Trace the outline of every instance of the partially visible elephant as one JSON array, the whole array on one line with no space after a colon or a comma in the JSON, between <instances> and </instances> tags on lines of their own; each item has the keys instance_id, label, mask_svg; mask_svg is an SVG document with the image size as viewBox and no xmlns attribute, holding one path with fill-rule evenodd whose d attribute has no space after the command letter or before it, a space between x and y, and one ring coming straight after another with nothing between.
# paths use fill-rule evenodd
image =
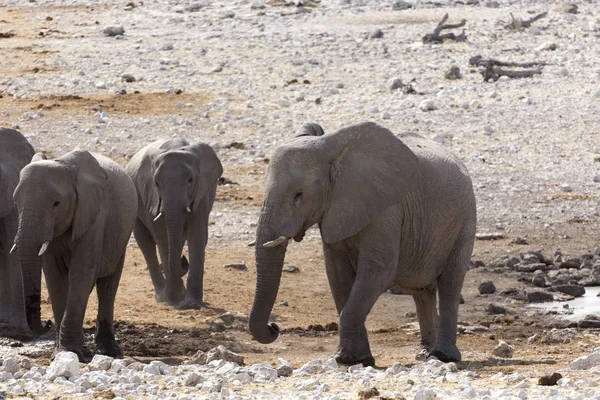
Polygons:
<instances>
[{"instance_id":1,"label":"partially visible elephant","mask_svg":"<svg viewBox=\"0 0 600 400\"><path fill-rule=\"evenodd\" d=\"M20 132L12 129L0 128L0 323L8 324L8 326L22 332L29 331L25 311L22 275L18 255L12 249L18 225L18 217L13 198L13 193L18 183L20 170L29 163L34 154L34 149Z\"/></svg>"},{"instance_id":2,"label":"partially visible elephant","mask_svg":"<svg viewBox=\"0 0 600 400\"><path fill-rule=\"evenodd\" d=\"M134 185L120 166L104 156L92 154L84 150L75 150L53 160L45 160L41 153L36 154L31 163L21 171L19 183L14 194L19 216L19 225L15 243L23 270L26 312L28 325L35 332L42 330L40 319L41 267L44 273L57 329L56 351L65 350L75 352L83 360L83 322L89 296L95 284L98 297L98 309L95 340L97 353L120 358L122 353L114 335L114 302L124 263L126 247L131 236L137 210L137 198Z\"/></svg>"},{"instance_id":3,"label":"partially visible elephant","mask_svg":"<svg viewBox=\"0 0 600 400\"><path fill-rule=\"evenodd\" d=\"M160 302L165 302L180 309L197 309L203 306L203 283L205 252L208 236L208 220L216 195L217 182L223 171L222 166L214 150L205 143L190 144L182 138L166 140L158 140L141 149L128 163L126 170L136 186L139 202L137 218L134 230L134 235L147 263L155 291L155 299ZM182 256L183 246L187 239L190 261ZM189 269L186 288L183 283L183 277ZM157 246L162 266L159 262L156 251Z\"/></svg>"},{"instance_id":4,"label":"partially visible elephant","mask_svg":"<svg viewBox=\"0 0 600 400\"><path fill-rule=\"evenodd\" d=\"M397 137L388 130L374 123L364 123L344 128L334 133L320 135L320 129L304 129L305 135L299 136L277 149L272 156L265 182L264 199L257 229L255 257L257 270L257 284L249 325L253 337L261 343L271 343L278 337L279 329L276 324L268 324L270 314L277 296L286 249L290 238L301 241L306 230L315 224L319 225L323 244L326 271L336 307L340 317L340 340L336 358L340 363L374 365L364 322L379 296L394 284L414 296L423 346L432 355L445 362L462 360L456 344L457 319L461 289L472 251L476 225L476 205L471 180L465 167L459 160L435 143L413 134ZM436 291L439 295L439 324L436 306Z\"/></svg>"}]
</instances>

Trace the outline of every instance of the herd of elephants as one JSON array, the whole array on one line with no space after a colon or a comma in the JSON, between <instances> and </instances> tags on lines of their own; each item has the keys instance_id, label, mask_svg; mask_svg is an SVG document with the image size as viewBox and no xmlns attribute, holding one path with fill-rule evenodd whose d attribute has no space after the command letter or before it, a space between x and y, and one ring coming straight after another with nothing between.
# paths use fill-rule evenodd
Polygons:
<instances>
[{"instance_id":1,"label":"herd of elephants","mask_svg":"<svg viewBox=\"0 0 600 400\"><path fill-rule=\"evenodd\" d=\"M288 240L301 241L307 229L318 223L322 238L326 272L339 318L339 346L335 357L339 363L374 365L364 321L380 295L394 284L413 296L420 326L422 351L443 361L461 361L461 354L456 344L457 320L461 289L473 249L476 225L476 205L472 183L464 164L440 145L415 134L396 135L374 122L355 124L327 134L318 124L304 124L287 143L274 150L264 182L264 199L257 227L255 253L257 276L255 295L249 318L249 331L259 343L271 343L278 337L279 327L268 322L278 291ZM95 340L97 353L115 357L124 356L114 335L114 304L131 233L144 255L154 288L156 300L180 309L197 309L203 306L203 275L210 214L223 168L215 151L207 143L190 143L183 139L158 140L145 146L123 167L104 156L77 149L54 159L46 159L15 129L0 129L0 323L13 329L42 334L51 328L40 319L41 274L43 270L57 332L55 352L72 351L83 361L83 322L89 296L95 286L99 297ZM187 240L189 260L181 254Z\"/></svg>"}]
</instances>

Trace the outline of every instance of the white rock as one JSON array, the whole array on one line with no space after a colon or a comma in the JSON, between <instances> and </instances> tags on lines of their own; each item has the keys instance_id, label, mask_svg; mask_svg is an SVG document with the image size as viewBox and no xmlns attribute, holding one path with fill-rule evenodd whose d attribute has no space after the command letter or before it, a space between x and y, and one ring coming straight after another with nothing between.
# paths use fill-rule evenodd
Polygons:
<instances>
[{"instance_id":1,"label":"white rock","mask_svg":"<svg viewBox=\"0 0 600 400\"><path fill-rule=\"evenodd\" d=\"M80 374L80 370L78 357L75 353L71 352L64 351L57 354L54 359L50 365L47 369L45 378L52 381L59 377L69 378L74 377L78 377Z\"/></svg>"},{"instance_id":2,"label":"white rock","mask_svg":"<svg viewBox=\"0 0 600 400\"><path fill-rule=\"evenodd\" d=\"M159 368L156 364L152 364L147 365L143 368L143 372L153 375L161 375L161 373Z\"/></svg>"},{"instance_id":3,"label":"white rock","mask_svg":"<svg viewBox=\"0 0 600 400\"><path fill-rule=\"evenodd\" d=\"M435 393L432 389L419 389L415 395L414 400L433 400L437 398L437 397Z\"/></svg>"},{"instance_id":4,"label":"white rock","mask_svg":"<svg viewBox=\"0 0 600 400\"><path fill-rule=\"evenodd\" d=\"M8 372L12 374L16 373L19 369L17 361L13 358L7 358L3 360L3 362L2 367L4 371Z\"/></svg>"},{"instance_id":5,"label":"white rock","mask_svg":"<svg viewBox=\"0 0 600 400\"><path fill-rule=\"evenodd\" d=\"M426 99L419 104L419 109L426 112L436 110L437 106L436 108L435 102L431 99Z\"/></svg>"},{"instance_id":6,"label":"white rock","mask_svg":"<svg viewBox=\"0 0 600 400\"><path fill-rule=\"evenodd\" d=\"M580 357L576 359L570 364L570 368L574 370L586 370L600 365L600 351L597 351L592 354Z\"/></svg>"},{"instance_id":7,"label":"white rock","mask_svg":"<svg viewBox=\"0 0 600 400\"><path fill-rule=\"evenodd\" d=\"M185 386L196 386L197 384L205 381L205 379L199 375L194 372L192 372L186 377L184 382Z\"/></svg>"},{"instance_id":8,"label":"white rock","mask_svg":"<svg viewBox=\"0 0 600 400\"><path fill-rule=\"evenodd\" d=\"M9 380L12 379L13 379L13 375L10 373L6 371L2 371L4 372L0 372L0 382L4 382Z\"/></svg>"},{"instance_id":9,"label":"white rock","mask_svg":"<svg viewBox=\"0 0 600 400\"><path fill-rule=\"evenodd\" d=\"M105 371L111 368L113 362L113 358L108 356L97 354L96 354L88 365L89 370L92 371Z\"/></svg>"},{"instance_id":10,"label":"white rock","mask_svg":"<svg viewBox=\"0 0 600 400\"><path fill-rule=\"evenodd\" d=\"M492 353L494 356L505 358L512 358L514 352L514 348L506 343L505 341L499 341L498 345L497 346L493 348Z\"/></svg>"}]
</instances>

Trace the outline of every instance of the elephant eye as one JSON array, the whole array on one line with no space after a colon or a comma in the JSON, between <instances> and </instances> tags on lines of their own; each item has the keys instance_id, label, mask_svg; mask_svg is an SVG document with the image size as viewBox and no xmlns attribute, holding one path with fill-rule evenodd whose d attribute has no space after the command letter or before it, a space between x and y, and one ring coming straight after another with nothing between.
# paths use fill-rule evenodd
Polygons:
<instances>
[{"instance_id":1,"label":"elephant eye","mask_svg":"<svg viewBox=\"0 0 600 400\"><path fill-rule=\"evenodd\" d=\"M191 176L188 181L189 185L190 184L193 182L193 178Z\"/></svg>"},{"instance_id":2,"label":"elephant eye","mask_svg":"<svg viewBox=\"0 0 600 400\"><path fill-rule=\"evenodd\" d=\"M54 208L58 207L60 204L60 202L59 201L55 201L53 205Z\"/></svg>"},{"instance_id":3,"label":"elephant eye","mask_svg":"<svg viewBox=\"0 0 600 400\"><path fill-rule=\"evenodd\" d=\"M294 200L295 205L298 205L301 200L303 195L302 191L297 191L295 195Z\"/></svg>"}]
</instances>

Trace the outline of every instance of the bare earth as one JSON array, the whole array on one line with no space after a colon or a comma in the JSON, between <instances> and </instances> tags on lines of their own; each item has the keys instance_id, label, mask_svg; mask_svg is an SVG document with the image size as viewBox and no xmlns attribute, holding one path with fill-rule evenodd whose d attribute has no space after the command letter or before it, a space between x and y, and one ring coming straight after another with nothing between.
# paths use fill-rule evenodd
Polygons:
<instances>
[{"instance_id":1,"label":"bare earth","mask_svg":"<svg viewBox=\"0 0 600 400\"><path fill-rule=\"evenodd\" d=\"M198 311L179 311L156 303L143 257L134 242L130 244L116 304L117 334L126 355L142 360L169 359L172 363L221 344L243 355L248 364L285 358L297 367L310 360L327 358L335 352L339 336L331 322L339 322L326 279L318 231L310 231L302 243L290 245L285 263L298 266L300 273L284 273L273 316L284 332L274 344L263 346L252 340L241 317L231 326L218 321L224 312L249 313L254 293L255 275L253 248L249 248L262 198L262 184L270 153L304 122L321 122L327 133L353 121L377 120L397 132L412 130L441 141L463 158L473 176L478 202L479 232L501 231L507 237L496 241L477 241L473 259L486 262L527 249L541 249L550 257L558 246L573 257L594 249L598 242L598 184L592 179L597 172L599 100L592 95L598 90L598 40L588 28L598 16L598 10L582 7L579 14L554 13L535 24L546 28L540 32L509 33L498 20L507 20L510 11L523 15L551 8L547 2L504 3L502 9L463 6L427 7L393 13L388 2L344 7L314 4L312 13L283 15L296 9L270 1L264 11L250 9L250 3L236 4L233 20L220 17L228 8L227 2L210 2L197 14L150 2L124 12L125 2L41 2L35 6L14 1L0 7L0 33L13 33L14 37L0 38L0 126L18 126L37 149L56 156L78 146L106 154L123 165L139 148L159 137L182 135L216 144L230 184L219 186L211 223L204 278L206 308ZM481 281L493 280L498 290L526 287L512 276L472 269L465 280L460 316L463 327L485 325L490 331L460 334L458 341L464 360L458 368L473 370L485 377L501 372L552 371L565 368L572 360L600 345L600 338L594 330L579 330L568 343L528 344L526 339L542 331L552 317L499 295L479 295L477 288ZM420 339L411 297L384 293L367 319L372 350L378 366L414 363ZM539 78L485 83L466 60L479 53L499 58L522 60L541 59L550 64ZM468 18L469 43L419 46L421 36L431 30L446 11L455 19ZM387 82L396 75L406 81L416 76L415 87L426 95L391 94ZM515 358L498 361L489 357L499 339L515 346ZM123 24L127 32L122 40L103 36L103 27ZM444 81L443 74L453 64L459 65L465 77L458 81ZM488 315L485 310L492 301L510 309L507 316ZM85 325L93 328L97 304L95 295L90 298ZM435 99L439 109L426 113L417 106L425 98ZM378 27L386 33L380 43L361 38ZM559 44L553 53L532 50L548 40ZM246 263L246 271L223 268L229 263ZM43 318L52 319L47 297L43 305ZM128 72L139 80L125 84L120 77ZM513 243L516 235L529 238L526 246ZM385 43L391 57L382 56L381 43ZM559 189L564 182L572 186L572 192ZM224 62L223 72L212 70L220 62ZM484 135L484 125L492 127L492 135ZM580 41L569 37L571 29ZM160 50L169 43L174 49ZM289 107L278 100L289 99Z\"/></svg>"}]
</instances>

